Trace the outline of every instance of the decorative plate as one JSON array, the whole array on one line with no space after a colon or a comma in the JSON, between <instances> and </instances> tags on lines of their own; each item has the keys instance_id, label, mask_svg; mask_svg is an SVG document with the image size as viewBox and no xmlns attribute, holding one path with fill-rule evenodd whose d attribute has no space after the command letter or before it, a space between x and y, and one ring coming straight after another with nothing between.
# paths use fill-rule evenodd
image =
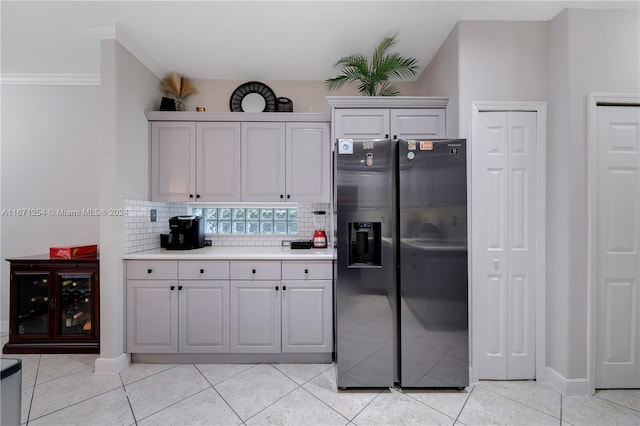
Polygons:
<instances>
[{"instance_id":1,"label":"decorative plate","mask_svg":"<svg viewBox=\"0 0 640 426\"><path fill-rule=\"evenodd\" d=\"M269 87L262 83L253 81L240 85L232 94L230 100L230 110L233 112L272 112L276 111L276 98L275 94Z\"/></svg>"}]
</instances>

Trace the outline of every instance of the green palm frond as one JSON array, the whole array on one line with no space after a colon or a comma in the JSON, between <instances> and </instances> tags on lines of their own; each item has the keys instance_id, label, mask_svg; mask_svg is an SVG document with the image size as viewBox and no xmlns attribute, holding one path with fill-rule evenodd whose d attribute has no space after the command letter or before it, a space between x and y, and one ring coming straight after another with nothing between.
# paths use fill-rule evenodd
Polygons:
<instances>
[{"instance_id":1,"label":"green palm frond","mask_svg":"<svg viewBox=\"0 0 640 426\"><path fill-rule=\"evenodd\" d=\"M364 55L354 54L340 58L334 65L341 68L341 75L325 80L325 87L329 90L335 90L348 83L359 82L358 90L362 93L369 96L396 96L400 94L399 90L388 81L392 79L405 79L416 75L419 68L415 58L405 58L396 53L388 53L388 50L397 43L397 36L385 37L375 48L370 62Z\"/></svg>"}]
</instances>

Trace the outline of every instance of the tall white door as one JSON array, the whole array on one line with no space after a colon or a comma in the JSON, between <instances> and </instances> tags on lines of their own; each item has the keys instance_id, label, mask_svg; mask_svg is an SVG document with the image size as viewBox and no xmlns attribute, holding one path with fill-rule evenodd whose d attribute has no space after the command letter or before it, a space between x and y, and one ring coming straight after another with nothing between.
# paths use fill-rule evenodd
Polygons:
<instances>
[{"instance_id":1,"label":"tall white door","mask_svg":"<svg viewBox=\"0 0 640 426\"><path fill-rule=\"evenodd\" d=\"M638 286L640 266L639 244L640 236L640 107L629 107L599 106L597 110L598 123L597 146L597 190L596 254L596 351L595 382L596 388L640 388L640 292Z\"/></svg>"},{"instance_id":2,"label":"tall white door","mask_svg":"<svg viewBox=\"0 0 640 426\"><path fill-rule=\"evenodd\" d=\"M479 379L535 379L535 331L536 266L537 134L536 112L498 111L479 113L479 138L473 142L472 152L473 164L472 202L474 247L473 258L477 265L473 279L473 307L475 311L473 328L476 350L479 348L478 365L474 365Z\"/></svg>"}]
</instances>

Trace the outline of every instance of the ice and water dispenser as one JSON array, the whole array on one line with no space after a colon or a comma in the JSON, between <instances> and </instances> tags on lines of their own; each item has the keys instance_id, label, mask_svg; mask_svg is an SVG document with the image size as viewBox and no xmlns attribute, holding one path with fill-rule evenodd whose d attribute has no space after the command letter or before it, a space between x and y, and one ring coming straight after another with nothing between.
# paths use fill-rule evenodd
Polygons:
<instances>
[{"instance_id":1,"label":"ice and water dispenser","mask_svg":"<svg viewBox=\"0 0 640 426\"><path fill-rule=\"evenodd\" d=\"M367 267L381 267L381 222L348 222L349 242L349 263L348 267L352 268Z\"/></svg>"}]
</instances>

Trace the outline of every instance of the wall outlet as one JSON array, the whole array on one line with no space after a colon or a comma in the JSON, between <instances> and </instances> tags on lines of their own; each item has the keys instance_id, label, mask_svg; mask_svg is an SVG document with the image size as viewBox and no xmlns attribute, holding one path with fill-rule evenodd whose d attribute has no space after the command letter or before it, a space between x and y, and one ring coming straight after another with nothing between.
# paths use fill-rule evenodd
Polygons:
<instances>
[{"instance_id":1,"label":"wall outlet","mask_svg":"<svg viewBox=\"0 0 640 426\"><path fill-rule=\"evenodd\" d=\"M152 222L156 222L157 220L157 210L155 209L150 209L150 221Z\"/></svg>"}]
</instances>

